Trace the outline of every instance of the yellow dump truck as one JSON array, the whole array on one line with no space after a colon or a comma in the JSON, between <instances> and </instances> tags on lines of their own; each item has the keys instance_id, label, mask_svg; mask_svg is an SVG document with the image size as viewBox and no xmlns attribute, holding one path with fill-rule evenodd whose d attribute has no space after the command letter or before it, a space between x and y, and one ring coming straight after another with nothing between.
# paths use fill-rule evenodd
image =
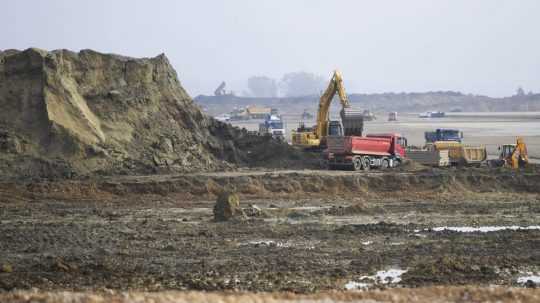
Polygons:
<instances>
[{"instance_id":1,"label":"yellow dump truck","mask_svg":"<svg viewBox=\"0 0 540 303\"><path fill-rule=\"evenodd\" d=\"M440 151L447 150L450 164L454 166L479 166L487 160L487 149L483 146L472 146L466 145L462 143L450 141L437 141L433 143L428 145L428 150L436 150Z\"/></svg>"}]
</instances>

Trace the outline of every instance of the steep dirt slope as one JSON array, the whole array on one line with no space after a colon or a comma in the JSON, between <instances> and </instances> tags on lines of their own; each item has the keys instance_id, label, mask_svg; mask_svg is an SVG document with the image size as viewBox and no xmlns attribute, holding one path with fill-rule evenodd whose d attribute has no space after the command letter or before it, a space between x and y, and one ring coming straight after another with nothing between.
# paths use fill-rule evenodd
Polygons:
<instances>
[{"instance_id":1,"label":"steep dirt slope","mask_svg":"<svg viewBox=\"0 0 540 303\"><path fill-rule=\"evenodd\" d=\"M49 52L37 49L29 49L24 51L8 50L0 53L0 167L5 175L9 173L20 176L68 176L92 172L119 173L173 171L183 172L226 169L233 164L255 164L261 160L266 161L265 156L252 151L263 145L270 144L288 152L288 148L267 138L260 138L218 122L205 116L182 87L175 71L164 54L153 58L137 59L85 50L77 53L66 50L60 50Z\"/></svg>"}]
</instances>

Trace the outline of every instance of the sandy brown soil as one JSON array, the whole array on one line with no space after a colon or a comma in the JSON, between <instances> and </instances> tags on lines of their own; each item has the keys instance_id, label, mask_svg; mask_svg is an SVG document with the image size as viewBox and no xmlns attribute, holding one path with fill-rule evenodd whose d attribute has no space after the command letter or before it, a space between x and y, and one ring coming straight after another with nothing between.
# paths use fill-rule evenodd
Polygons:
<instances>
[{"instance_id":1,"label":"sandy brown soil","mask_svg":"<svg viewBox=\"0 0 540 303\"><path fill-rule=\"evenodd\" d=\"M259 303L284 302L367 302L373 303L378 302L398 303L405 302L427 302L431 303L454 302L517 302L521 303L536 302L540 301L540 290L498 287L488 287L484 288L472 287L427 287L429 288L405 289L389 289L382 291L354 292L333 292L308 295L300 295L289 293L245 293L169 292L148 293L104 291L97 293L82 293L60 292L46 293L24 292L17 292L4 295L0 294L0 300L16 303L40 302L45 303L95 303L110 302L114 303L145 302L163 303L170 302L182 303L187 302L235 302L246 303L255 302Z\"/></svg>"}]
</instances>

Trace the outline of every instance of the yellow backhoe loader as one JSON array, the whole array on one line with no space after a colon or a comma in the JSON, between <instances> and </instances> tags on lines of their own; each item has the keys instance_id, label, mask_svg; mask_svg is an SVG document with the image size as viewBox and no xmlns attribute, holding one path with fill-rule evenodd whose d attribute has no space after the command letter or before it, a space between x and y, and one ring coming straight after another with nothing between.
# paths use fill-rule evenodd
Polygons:
<instances>
[{"instance_id":1,"label":"yellow backhoe loader","mask_svg":"<svg viewBox=\"0 0 540 303\"><path fill-rule=\"evenodd\" d=\"M518 137L516 144L506 144L499 147L499 159L487 161L490 167L498 167L505 166L513 168L518 169L525 166L529 161L528 156L527 147L522 137Z\"/></svg>"},{"instance_id":2,"label":"yellow backhoe loader","mask_svg":"<svg viewBox=\"0 0 540 303\"><path fill-rule=\"evenodd\" d=\"M320 98L318 111L316 125L312 127L306 127L304 123L300 124L297 130L292 132L292 144L306 149L323 149L326 145L326 136L331 135L361 136L363 129L363 111L352 109L343 85L343 80L340 72L335 70L332 78L325 91ZM330 121L329 116L330 105L337 92L342 108L340 114L342 121Z\"/></svg>"}]
</instances>

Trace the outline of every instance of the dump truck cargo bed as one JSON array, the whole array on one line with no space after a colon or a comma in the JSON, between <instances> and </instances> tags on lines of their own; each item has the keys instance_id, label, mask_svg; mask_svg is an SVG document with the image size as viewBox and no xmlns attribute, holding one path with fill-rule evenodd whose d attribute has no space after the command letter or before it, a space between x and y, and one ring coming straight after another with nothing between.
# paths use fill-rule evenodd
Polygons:
<instances>
[{"instance_id":1,"label":"dump truck cargo bed","mask_svg":"<svg viewBox=\"0 0 540 303\"><path fill-rule=\"evenodd\" d=\"M406 154L408 158L414 161L423 165L437 167L445 167L450 165L450 161L448 153L448 150L407 150Z\"/></svg>"},{"instance_id":2,"label":"dump truck cargo bed","mask_svg":"<svg viewBox=\"0 0 540 303\"><path fill-rule=\"evenodd\" d=\"M392 143L391 139L387 138L362 137L354 136L329 136L327 139L328 152L336 154L363 154L387 156L391 154L391 150L390 150Z\"/></svg>"},{"instance_id":3,"label":"dump truck cargo bed","mask_svg":"<svg viewBox=\"0 0 540 303\"><path fill-rule=\"evenodd\" d=\"M452 165L479 165L487 160L487 149L483 146L475 146L465 145L461 143L457 142L446 142L440 141L435 143L428 149L433 150L444 151L448 151L448 156Z\"/></svg>"}]
</instances>

